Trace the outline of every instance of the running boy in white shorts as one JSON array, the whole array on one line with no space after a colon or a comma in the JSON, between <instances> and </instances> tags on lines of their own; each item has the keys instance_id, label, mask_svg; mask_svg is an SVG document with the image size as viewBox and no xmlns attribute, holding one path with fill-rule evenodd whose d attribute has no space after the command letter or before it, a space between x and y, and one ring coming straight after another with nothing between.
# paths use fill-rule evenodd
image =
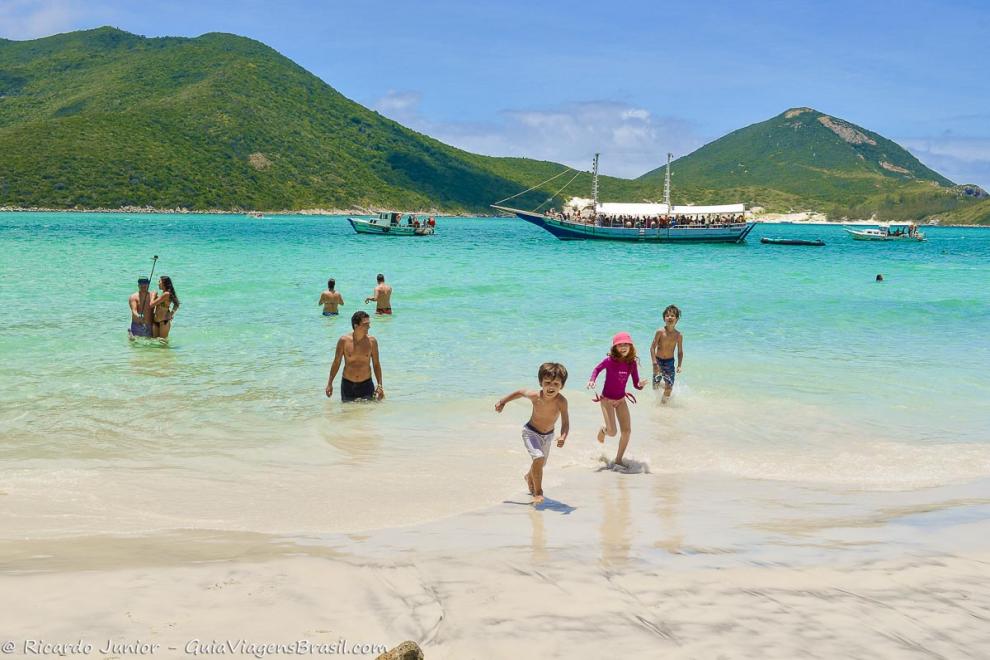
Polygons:
<instances>
[{"instance_id":1,"label":"running boy in white shorts","mask_svg":"<svg viewBox=\"0 0 990 660\"><path fill-rule=\"evenodd\" d=\"M543 470L550 451L557 419L561 419L560 434L557 439L557 447L563 447L569 432L568 404L566 398L560 392L567 380L567 369L559 363L548 362L541 365L538 372L538 377L541 387L540 391L518 390L499 400L495 406L495 410L500 413L508 402L525 396L533 405L530 420L522 427L522 437L524 444L532 459L530 469L524 476L533 499L533 504L541 504L544 499L542 487Z\"/></svg>"}]
</instances>

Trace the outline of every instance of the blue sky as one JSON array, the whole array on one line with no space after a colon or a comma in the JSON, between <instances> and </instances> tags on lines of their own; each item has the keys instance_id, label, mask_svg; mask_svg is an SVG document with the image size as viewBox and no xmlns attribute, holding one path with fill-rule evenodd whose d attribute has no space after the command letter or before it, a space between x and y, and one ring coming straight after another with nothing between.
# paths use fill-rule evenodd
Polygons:
<instances>
[{"instance_id":1,"label":"blue sky","mask_svg":"<svg viewBox=\"0 0 990 660\"><path fill-rule=\"evenodd\" d=\"M0 0L0 37L18 40L107 25L149 36L193 36L212 31L238 33L266 43L309 70L352 99L420 131L474 152L548 159L586 168L594 151L601 151L604 173L634 177L662 163L667 150L679 156L734 129L763 120L794 106L810 106L891 137L952 180L990 186L990 2L981 1L807 2L518 1L472 2L468 0L219 2L209 0L145 2L114 0Z\"/></svg>"}]
</instances>

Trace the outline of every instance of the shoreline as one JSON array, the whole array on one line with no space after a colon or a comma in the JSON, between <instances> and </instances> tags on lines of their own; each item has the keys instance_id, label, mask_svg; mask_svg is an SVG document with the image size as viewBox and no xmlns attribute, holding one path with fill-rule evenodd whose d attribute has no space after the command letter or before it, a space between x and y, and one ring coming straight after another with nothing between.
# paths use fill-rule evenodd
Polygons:
<instances>
[{"instance_id":1,"label":"shoreline","mask_svg":"<svg viewBox=\"0 0 990 660\"><path fill-rule=\"evenodd\" d=\"M73 213L96 214L157 214L246 216L257 213L266 216L325 216L336 217L353 215L358 216L374 215L377 211L371 212L367 209L334 209L314 208L310 209L266 211L213 209L203 210L192 210L180 208L170 209L162 209L151 207L134 207L86 209L38 208L26 207L0 207L0 213ZM751 220L759 224L817 226L872 225L896 221L882 220L856 220L838 221L823 219L819 217L805 219L761 218ZM402 210L403 214L411 213L419 215L423 214L446 218L455 217L473 218L510 217L500 214L448 212L433 210ZM990 228L990 224L959 224L918 222L918 227L977 228Z\"/></svg>"},{"instance_id":2,"label":"shoreline","mask_svg":"<svg viewBox=\"0 0 990 660\"><path fill-rule=\"evenodd\" d=\"M832 221L812 220L795 221L783 220L773 220L755 219L756 224L779 225L816 226L873 226L897 221L879 220L875 221L865 220ZM990 224L983 225L979 224L958 224L936 223L916 223L918 227L931 228L943 227L948 228L990 228Z\"/></svg>"},{"instance_id":3,"label":"shoreline","mask_svg":"<svg viewBox=\"0 0 990 660\"><path fill-rule=\"evenodd\" d=\"M168 214L191 215L225 215L246 216L250 214L261 214L265 216L290 216L294 215L341 216L353 215L358 216L374 215L380 211L365 209L335 209L315 208L295 210L234 210L220 209L192 210L183 208L163 209L152 207L135 207L80 209L17 207L0 207L0 213L73 213L106 214ZM439 217L495 217L491 215L449 213L433 209L429 210L402 210L402 214L433 215Z\"/></svg>"}]
</instances>

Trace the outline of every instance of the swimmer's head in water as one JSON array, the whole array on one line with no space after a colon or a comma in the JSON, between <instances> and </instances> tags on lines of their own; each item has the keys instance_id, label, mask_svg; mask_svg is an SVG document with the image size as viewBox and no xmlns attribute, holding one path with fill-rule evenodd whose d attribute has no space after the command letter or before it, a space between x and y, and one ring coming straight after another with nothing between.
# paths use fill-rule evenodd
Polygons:
<instances>
[{"instance_id":1,"label":"swimmer's head in water","mask_svg":"<svg viewBox=\"0 0 990 660\"><path fill-rule=\"evenodd\" d=\"M383 274L379 273L377 276L377 282L382 283L385 281L385 278Z\"/></svg>"},{"instance_id":2,"label":"swimmer's head in water","mask_svg":"<svg viewBox=\"0 0 990 660\"><path fill-rule=\"evenodd\" d=\"M561 363L547 362L541 365L538 371L538 379L544 391L547 390L546 382L554 383L558 383L554 389L558 390L562 388L566 382L568 375L566 368Z\"/></svg>"},{"instance_id":3,"label":"swimmer's head in water","mask_svg":"<svg viewBox=\"0 0 990 660\"><path fill-rule=\"evenodd\" d=\"M370 317L366 312L362 310L358 310L352 315L351 319L352 329L355 329L359 326L365 324L365 320L367 320L367 324L370 325Z\"/></svg>"},{"instance_id":4,"label":"swimmer's head in water","mask_svg":"<svg viewBox=\"0 0 990 660\"><path fill-rule=\"evenodd\" d=\"M328 290L333 291L335 287L335 281L333 278L329 278L327 282Z\"/></svg>"}]
</instances>

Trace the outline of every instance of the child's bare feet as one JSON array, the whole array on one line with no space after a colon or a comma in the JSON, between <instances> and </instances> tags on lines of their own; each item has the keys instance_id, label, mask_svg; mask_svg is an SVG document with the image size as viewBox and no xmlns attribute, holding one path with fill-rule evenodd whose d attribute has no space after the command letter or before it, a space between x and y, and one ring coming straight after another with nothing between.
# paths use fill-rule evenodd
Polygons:
<instances>
[{"instance_id":1,"label":"child's bare feet","mask_svg":"<svg viewBox=\"0 0 990 660\"><path fill-rule=\"evenodd\" d=\"M604 444L605 440L606 432L604 427L601 427L598 432L597 437L597 441L600 443Z\"/></svg>"},{"instance_id":2,"label":"child's bare feet","mask_svg":"<svg viewBox=\"0 0 990 660\"><path fill-rule=\"evenodd\" d=\"M528 491L530 495L534 495L534 486L531 475L528 471L524 476L526 482L528 487Z\"/></svg>"}]
</instances>

